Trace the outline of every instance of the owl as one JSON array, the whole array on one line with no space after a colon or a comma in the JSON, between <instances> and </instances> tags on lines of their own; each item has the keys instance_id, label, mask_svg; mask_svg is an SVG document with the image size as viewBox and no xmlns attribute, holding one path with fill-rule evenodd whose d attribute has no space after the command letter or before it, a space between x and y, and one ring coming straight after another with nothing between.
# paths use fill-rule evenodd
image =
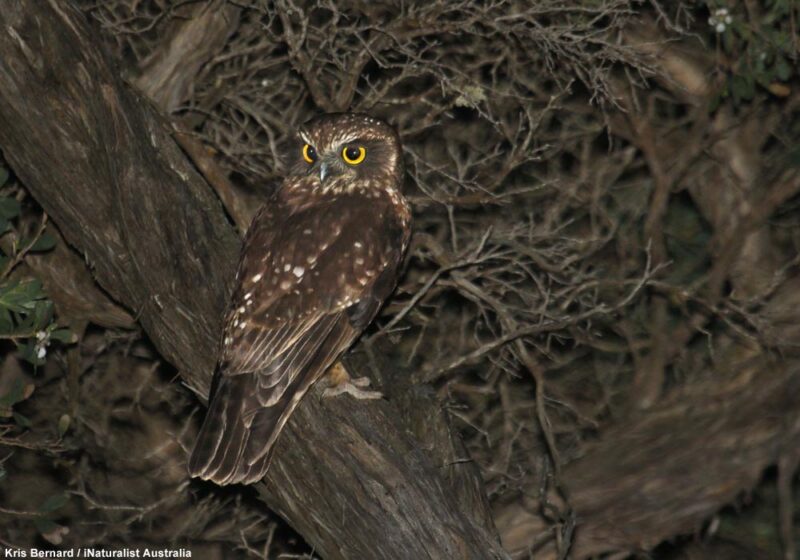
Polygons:
<instances>
[{"instance_id":1,"label":"owl","mask_svg":"<svg viewBox=\"0 0 800 560\"><path fill-rule=\"evenodd\" d=\"M396 285L399 268L410 237L410 209L400 191L403 172L400 140L394 129L380 120L359 114L344 113L319 116L300 128L288 174L276 192L254 218L246 234L238 268L236 285L226 317L208 411L189 460L189 474L221 484L250 483L261 479L267 471L276 441L287 421L309 388L330 369L328 395L346 392L363 399L381 395L365 389L368 379L350 379L341 367L332 367L373 319Z\"/></svg>"}]
</instances>

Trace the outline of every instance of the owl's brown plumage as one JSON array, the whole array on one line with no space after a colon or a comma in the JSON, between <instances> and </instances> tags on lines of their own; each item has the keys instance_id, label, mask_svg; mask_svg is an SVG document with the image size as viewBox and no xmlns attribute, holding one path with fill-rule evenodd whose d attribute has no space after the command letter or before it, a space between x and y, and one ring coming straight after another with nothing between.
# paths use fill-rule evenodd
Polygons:
<instances>
[{"instance_id":1,"label":"owl's brown plumage","mask_svg":"<svg viewBox=\"0 0 800 560\"><path fill-rule=\"evenodd\" d=\"M237 275L237 284L226 319L220 357L207 415L189 461L190 474L222 484L253 482L263 477L269 465L274 445L286 421L307 391L366 328L396 284L398 269L409 239L410 211L400 192L402 172L400 141L392 128L379 120L356 114L329 114L313 120L301 127L294 165L278 191L253 220L246 236Z\"/></svg>"}]
</instances>

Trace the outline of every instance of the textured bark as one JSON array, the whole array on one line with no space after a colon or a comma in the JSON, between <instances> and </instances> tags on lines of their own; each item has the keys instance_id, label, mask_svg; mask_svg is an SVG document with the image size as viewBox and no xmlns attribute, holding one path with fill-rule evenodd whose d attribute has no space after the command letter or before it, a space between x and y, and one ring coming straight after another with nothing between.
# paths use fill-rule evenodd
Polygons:
<instances>
[{"instance_id":1,"label":"textured bark","mask_svg":"<svg viewBox=\"0 0 800 560\"><path fill-rule=\"evenodd\" d=\"M718 379L688 386L655 409L604 434L603 440L578 461L568 466L563 474L570 491L570 501L582 522L577 529L573 552L578 559L613 550L650 549L674 535L692 533L702 528L702 524L726 504L732 503L743 492L755 487L764 469L778 461L782 454L800 446L800 369L796 365L788 372L783 364L754 364L741 374L721 385Z\"/></svg>"},{"instance_id":2,"label":"textured bark","mask_svg":"<svg viewBox=\"0 0 800 560\"><path fill-rule=\"evenodd\" d=\"M142 93L148 97L166 114L171 114L187 99L198 74L206 63L223 49L227 38L236 30L241 10L231 4L219 0L207 5L199 4L187 20L161 41L141 67L133 83ZM174 122L176 140L215 191L240 231L244 233L259 207L258 201L253 194L244 192L231 183L224 172L215 163L207 148L189 132L196 117L186 116L179 122Z\"/></svg>"},{"instance_id":3,"label":"textured bark","mask_svg":"<svg viewBox=\"0 0 800 560\"><path fill-rule=\"evenodd\" d=\"M125 87L103 54L81 14L65 1L32 2L15 1L4 2L0 23L0 142L8 162L62 231L68 242L84 254L102 288L131 310L163 356L180 369L187 384L202 396L206 396L216 356L217 335L239 247L238 236L226 219L219 200L187 160L171 136L169 124ZM303 402L280 440L268 479L258 489L269 505L284 516L325 558L505 558L488 520L460 510L460 503L434 463L405 429L398 408L388 401L365 403L343 398L321 401L313 394Z\"/></svg>"},{"instance_id":4,"label":"textured bark","mask_svg":"<svg viewBox=\"0 0 800 560\"><path fill-rule=\"evenodd\" d=\"M578 460L566 466L562 474L578 523L571 551L573 557L577 559L615 551L646 551L674 535L695 533L717 511L757 485L765 468L778 462L781 456L800 447L800 366L756 360L735 376L688 384L647 412L642 412L617 423ZM528 558L528 546L536 535L546 534L548 527L535 510L526 510L517 503L498 509L497 523L502 529L503 542L515 558ZM537 558L556 558L555 550L538 550Z\"/></svg>"},{"instance_id":5,"label":"textured bark","mask_svg":"<svg viewBox=\"0 0 800 560\"><path fill-rule=\"evenodd\" d=\"M143 63L140 75L133 82L141 90L147 92L155 103L168 113L173 111L188 97L197 74L211 56L222 49L228 36L235 30L239 17L239 8L222 0L215 0L213 3L201 6L160 49L155 49Z\"/></svg>"}]
</instances>

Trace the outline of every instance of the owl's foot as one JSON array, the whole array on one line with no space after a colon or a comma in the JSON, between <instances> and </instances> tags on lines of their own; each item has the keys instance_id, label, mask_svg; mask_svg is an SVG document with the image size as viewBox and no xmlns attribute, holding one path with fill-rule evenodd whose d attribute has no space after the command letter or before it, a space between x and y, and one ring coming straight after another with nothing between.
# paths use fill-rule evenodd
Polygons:
<instances>
[{"instance_id":1,"label":"owl's foot","mask_svg":"<svg viewBox=\"0 0 800 560\"><path fill-rule=\"evenodd\" d=\"M323 397L332 397L346 393L357 399L379 399L384 396L379 392L365 389L370 386L370 379L366 377L352 378L341 364L338 362L329 369L328 376L329 387L324 390Z\"/></svg>"},{"instance_id":2,"label":"owl's foot","mask_svg":"<svg viewBox=\"0 0 800 560\"><path fill-rule=\"evenodd\" d=\"M357 399L365 400L368 399L379 399L383 397L381 392L370 390L366 390L365 387L369 387L371 381L366 376L359 378L351 378L343 382L325 389L323 393L323 397L332 397L346 393Z\"/></svg>"}]
</instances>

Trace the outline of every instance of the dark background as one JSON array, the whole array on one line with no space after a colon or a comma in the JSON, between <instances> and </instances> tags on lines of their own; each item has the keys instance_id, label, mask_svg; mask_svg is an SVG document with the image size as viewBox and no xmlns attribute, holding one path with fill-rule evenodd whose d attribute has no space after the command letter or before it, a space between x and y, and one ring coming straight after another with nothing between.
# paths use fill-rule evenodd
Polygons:
<instances>
[{"instance_id":1,"label":"dark background","mask_svg":"<svg viewBox=\"0 0 800 560\"><path fill-rule=\"evenodd\" d=\"M725 2L544 1L308 2L80 0L73 11L89 33L74 49L98 53L110 77L76 66L57 70L89 89L124 78L128 106L167 115L161 122L213 188L239 230L282 177L282 158L295 127L319 112L349 110L371 113L395 125L405 143L406 194L414 207L415 233L399 289L352 353L350 367L393 372L381 378L393 413L414 424L414 411L427 406L466 447L445 462L417 425L409 429L435 465L474 464L502 547L514 558L794 558L800 538L794 509L800 444L800 257L800 154L799 7L789 0ZM20 125L0 140L7 161L0 169L0 247L5 255L0 264L0 542L4 547L125 546L189 547L197 558L314 558L331 545L316 532L310 511L284 513L292 527L266 507L280 491L216 487L187 479L184 462L202 414L204 382L165 333L183 331L173 323L129 303L133 289L109 284L109 273L80 240L103 223L101 215L59 221L56 207L88 193L39 179L53 161L22 157L40 134L61 143L59 115L37 121L7 110L0 122ZM181 289L191 298L191 283L223 285L237 248L233 236L207 239L211 224L186 242L229 254L231 260L207 276L202 260ZM6 90L7 106L43 104L48 91L68 91L67 81L42 72L42 91ZM162 142L133 118L120 126L157 154ZM128 201L145 216L160 203L144 191ZM107 166L108 178L125 169L97 161L87 147L87 170ZM0 76L15 76L17 66L0 58ZM151 268L135 271L139 280L167 273ZM133 150L130 146L105 146L98 135L96 149ZM213 340L216 316L203 327ZM488 514L478 523L494 536ZM164 255L181 242L165 239ZM69 179L80 184L82 167ZM119 279L132 276L119 264Z\"/></svg>"}]
</instances>

